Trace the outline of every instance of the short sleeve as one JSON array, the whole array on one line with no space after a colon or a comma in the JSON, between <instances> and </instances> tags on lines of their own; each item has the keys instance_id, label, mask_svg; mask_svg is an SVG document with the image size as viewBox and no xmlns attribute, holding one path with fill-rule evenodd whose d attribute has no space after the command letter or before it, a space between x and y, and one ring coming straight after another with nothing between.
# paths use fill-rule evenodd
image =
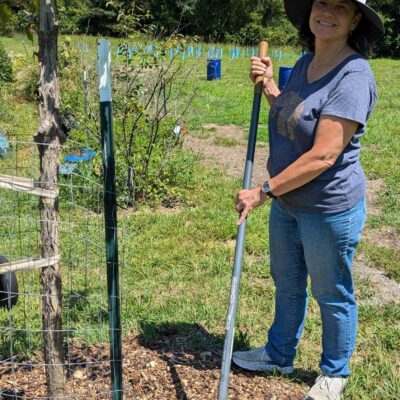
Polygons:
<instances>
[{"instance_id":1,"label":"short sleeve","mask_svg":"<svg viewBox=\"0 0 400 400\"><path fill-rule=\"evenodd\" d=\"M328 99L320 111L320 115L340 117L349 120L357 122L364 127L376 101L376 92L375 83L372 75L366 71L348 71L342 78L328 96Z\"/></svg>"}]
</instances>

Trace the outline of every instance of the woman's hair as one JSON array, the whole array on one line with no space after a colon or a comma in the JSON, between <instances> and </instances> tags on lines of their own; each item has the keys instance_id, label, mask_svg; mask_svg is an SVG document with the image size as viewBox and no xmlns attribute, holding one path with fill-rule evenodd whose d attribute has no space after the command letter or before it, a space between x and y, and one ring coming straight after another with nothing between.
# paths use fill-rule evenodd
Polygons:
<instances>
[{"instance_id":1,"label":"woman's hair","mask_svg":"<svg viewBox=\"0 0 400 400\"><path fill-rule=\"evenodd\" d=\"M352 48L363 56L367 57L372 55L375 43L372 43L368 41L367 37L369 30L368 24L364 18L362 18L358 25L351 33L348 37L348 43ZM309 20L307 19L303 24L299 30L299 37L302 44L306 50L311 51L315 51L315 36L311 31L309 25Z\"/></svg>"}]
</instances>

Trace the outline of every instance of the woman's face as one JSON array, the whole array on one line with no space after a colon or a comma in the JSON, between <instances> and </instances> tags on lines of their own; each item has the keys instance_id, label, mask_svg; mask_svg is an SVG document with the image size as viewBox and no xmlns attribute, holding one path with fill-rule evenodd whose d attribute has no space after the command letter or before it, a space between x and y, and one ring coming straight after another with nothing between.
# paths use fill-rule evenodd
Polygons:
<instances>
[{"instance_id":1,"label":"woman's face","mask_svg":"<svg viewBox=\"0 0 400 400\"><path fill-rule=\"evenodd\" d=\"M355 4L350 0L314 0L309 20L311 32L315 35L316 39L333 41L331 40L346 40L350 32L353 31L361 19L361 14Z\"/></svg>"}]
</instances>

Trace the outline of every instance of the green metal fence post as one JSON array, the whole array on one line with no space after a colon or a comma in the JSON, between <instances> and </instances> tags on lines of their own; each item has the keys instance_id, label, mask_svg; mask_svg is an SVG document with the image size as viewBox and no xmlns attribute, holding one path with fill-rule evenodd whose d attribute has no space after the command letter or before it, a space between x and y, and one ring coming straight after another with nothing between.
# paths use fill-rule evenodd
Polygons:
<instances>
[{"instance_id":1,"label":"green metal fence post","mask_svg":"<svg viewBox=\"0 0 400 400\"><path fill-rule=\"evenodd\" d=\"M109 313L110 357L111 370L112 400L122 400L123 396L122 379L122 363L120 309L119 287L118 254L117 227L116 193L115 176L115 162L113 144L112 113L111 80L111 54L110 43L104 39L98 40L98 62L99 82L101 129L103 156L104 182L104 203L105 225L106 249L107 273Z\"/></svg>"}]
</instances>

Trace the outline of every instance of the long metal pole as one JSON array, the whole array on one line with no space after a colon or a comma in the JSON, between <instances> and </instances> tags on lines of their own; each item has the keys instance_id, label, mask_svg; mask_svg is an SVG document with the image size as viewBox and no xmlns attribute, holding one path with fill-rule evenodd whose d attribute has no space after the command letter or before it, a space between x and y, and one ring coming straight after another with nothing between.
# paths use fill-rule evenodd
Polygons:
<instances>
[{"instance_id":1,"label":"long metal pole","mask_svg":"<svg viewBox=\"0 0 400 400\"><path fill-rule=\"evenodd\" d=\"M235 326L239 293L240 281L247 220L245 220L238 228L237 238L236 242L234 263L231 283L230 298L229 302L225 332L225 338L222 361L220 382L219 387L218 400L226 400L228 395L229 379L233 346ZM243 189L249 189L251 185L252 174L259 117L260 107L262 97L263 77L258 77L254 87L254 94L250 128L243 184ZM259 56L262 57L266 56L268 52L268 43L264 41L259 44Z\"/></svg>"},{"instance_id":2,"label":"long metal pole","mask_svg":"<svg viewBox=\"0 0 400 400\"><path fill-rule=\"evenodd\" d=\"M111 373L112 395L112 400L122 400L123 396L122 379L122 362L121 339L120 309L119 286L118 255L117 226L116 194L115 175L115 162L113 144L112 111L111 82L111 54L110 43L104 39L98 40L98 62L99 82L101 129L103 156L104 182L104 203L105 225L106 251L109 319L110 357Z\"/></svg>"}]
</instances>

